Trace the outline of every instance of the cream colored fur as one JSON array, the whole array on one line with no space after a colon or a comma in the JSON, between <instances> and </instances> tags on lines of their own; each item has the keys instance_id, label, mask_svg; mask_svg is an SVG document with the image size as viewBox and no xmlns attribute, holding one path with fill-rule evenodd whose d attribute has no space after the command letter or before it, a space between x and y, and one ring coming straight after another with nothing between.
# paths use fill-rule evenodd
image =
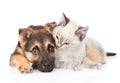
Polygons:
<instances>
[{"instance_id":1,"label":"cream colored fur","mask_svg":"<svg viewBox=\"0 0 120 83\"><path fill-rule=\"evenodd\" d=\"M103 56L105 57L105 55L106 55L104 50L99 42L91 38L87 37L85 37L81 42L80 40L75 34L75 32L78 28L79 26L80 25L73 21L70 21L67 25L63 26L58 26L55 28L53 32L53 36L55 40L57 47L58 45L58 50L56 54L55 60L55 64L57 68L63 68L75 70L79 70L83 68L97 69L101 68L101 66L102 64L98 62L95 62L90 59L86 56L86 43L90 45L89 46L93 49L94 49L98 52Z\"/></svg>"}]
</instances>

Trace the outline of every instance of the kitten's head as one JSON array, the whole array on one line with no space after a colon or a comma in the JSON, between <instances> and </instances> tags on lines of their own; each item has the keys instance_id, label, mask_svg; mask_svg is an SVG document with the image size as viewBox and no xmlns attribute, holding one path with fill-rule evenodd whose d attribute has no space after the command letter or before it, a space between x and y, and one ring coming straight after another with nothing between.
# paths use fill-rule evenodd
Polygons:
<instances>
[{"instance_id":1,"label":"kitten's head","mask_svg":"<svg viewBox=\"0 0 120 83\"><path fill-rule=\"evenodd\" d=\"M83 27L78 25L80 24L75 23L77 22L72 21L67 17L66 17L64 13L63 13L62 17L59 23L58 22L58 26L53 30L53 36L55 40L56 44L58 47L59 48L65 48L63 47L68 48L70 47L78 44L79 42L80 44L80 40L82 42L86 35L86 33L88 29L88 27Z\"/></svg>"}]
</instances>

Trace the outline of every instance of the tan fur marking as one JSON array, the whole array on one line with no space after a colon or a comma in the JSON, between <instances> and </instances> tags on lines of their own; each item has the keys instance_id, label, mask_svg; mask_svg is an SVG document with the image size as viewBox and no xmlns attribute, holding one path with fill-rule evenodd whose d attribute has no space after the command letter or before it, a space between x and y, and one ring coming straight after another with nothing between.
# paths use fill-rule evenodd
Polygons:
<instances>
[{"instance_id":1,"label":"tan fur marking","mask_svg":"<svg viewBox=\"0 0 120 83\"><path fill-rule=\"evenodd\" d=\"M17 47L17 51L21 54L24 54L23 50L19 47Z\"/></svg>"},{"instance_id":2,"label":"tan fur marking","mask_svg":"<svg viewBox=\"0 0 120 83\"><path fill-rule=\"evenodd\" d=\"M44 43L44 44L47 49L49 42L50 44L49 40L46 40Z\"/></svg>"},{"instance_id":3,"label":"tan fur marking","mask_svg":"<svg viewBox=\"0 0 120 83\"><path fill-rule=\"evenodd\" d=\"M13 55L12 58L12 62L14 65L15 66L16 66L21 73L28 73L32 71L32 66L31 68L30 63L27 58L26 58L22 55Z\"/></svg>"},{"instance_id":4,"label":"tan fur marking","mask_svg":"<svg viewBox=\"0 0 120 83\"><path fill-rule=\"evenodd\" d=\"M102 64L106 63L105 62L103 56L98 52L91 48L90 47L87 43L86 45L86 53L87 57L91 59L92 61L99 62Z\"/></svg>"},{"instance_id":5,"label":"tan fur marking","mask_svg":"<svg viewBox=\"0 0 120 83\"><path fill-rule=\"evenodd\" d=\"M30 50L32 50L36 45L40 50L42 45L40 44L42 43L40 43L37 41L36 40L32 46L31 46Z\"/></svg>"},{"instance_id":6,"label":"tan fur marking","mask_svg":"<svg viewBox=\"0 0 120 83\"><path fill-rule=\"evenodd\" d=\"M47 49L49 44L53 46L55 45L48 40L47 39L44 43L44 44Z\"/></svg>"},{"instance_id":7,"label":"tan fur marking","mask_svg":"<svg viewBox=\"0 0 120 83\"><path fill-rule=\"evenodd\" d=\"M45 24L45 30L50 33L52 33L53 29L57 26L57 23L56 22L53 22Z\"/></svg>"},{"instance_id":8,"label":"tan fur marking","mask_svg":"<svg viewBox=\"0 0 120 83\"><path fill-rule=\"evenodd\" d=\"M52 43L48 40L47 39L44 43L46 49L47 49L49 44L53 46L54 48L55 47L54 50L54 52L55 53L51 54L50 58L51 57L50 59L54 58L56 53L56 49L57 48L53 45L55 44Z\"/></svg>"},{"instance_id":9,"label":"tan fur marking","mask_svg":"<svg viewBox=\"0 0 120 83\"><path fill-rule=\"evenodd\" d=\"M37 61L39 59L40 61L40 56L35 56L30 52L25 52L25 56L27 57L29 61L34 62L32 61Z\"/></svg>"},{"instance_id":10,"label":"tan fur marking","mask_svg":"<svg viewBox=\"0 0 120 83\"><path fill-rule=\"evenodd\" d=\"M25 29L20 29L19 32L19 40L22 48L24 48L24 47L28 40L32 35L33 34L33 30L29 28L23 28Z\"/></svg>"}]
</instances>

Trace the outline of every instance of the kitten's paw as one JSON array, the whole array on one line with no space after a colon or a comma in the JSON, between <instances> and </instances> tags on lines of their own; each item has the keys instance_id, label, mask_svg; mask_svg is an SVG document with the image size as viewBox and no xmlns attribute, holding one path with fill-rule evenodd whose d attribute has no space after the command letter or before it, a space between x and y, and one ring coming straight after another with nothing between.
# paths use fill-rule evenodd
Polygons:
<instances>
[{"instance_id":1,"label":"kitten's paw","mask_svg":"<svg viewBox=\"0 0 120 83\"><path fill-rule=\"evenodd\" d=\"M102 65L101 63L97 62L95 62L86 57L83 61L83 64L85 68L94 69L101 69Z\"/></svg>"},{"instance_id":2,"label":"kitten's paw","mask_svg":"<svg viewBox=\"0 0 120 83\"><path fill-rule=\"evenodd\" d=\"M72 70L77 71L83 70L82 69L82 67L78 65L79 66L74 66L72 69Z\"/></svg>"},{"instance_id":3,"label":"kitten's paw","mask_svg":"<svg viewBox=\"0 0 120 83\"><path fill-rule=\"evenodd\" d=\"M68 69L76 71L82 70L81 69L84 67L80 64L82 63L76 62L67 61L69 62L59 61L58 61L55 63L55 67L58 68Z\"/></svg>"},{"instance_id":4,"label":"kitten's paw","mask_svg":"<svg viewBox=\"0 0 120 83\"><path fill-rule=\"evenodd\" d=\"M90 69L101 69L102 65L103 64L97 63L92 64L90 65Z\"/></svg>"},{"instance_id":5,"label":"kitten's paw","mask_svg":"<svg viewBox=\"0 0 120 83\"><path fill-rule=\"evenodd\" d=\"M55 63L55 67L58 68L64 68L65 64L64 65L64 61L56 61Z\"/></svg>"},{"instance_id":6,"label":"kitten's paw","mask_svg":"<svg viewBox=\"0 0 120 83\"><path fill-rule=\"evenodd\" d=\"M82 69L82 65L78 62L68 62L70 63L66 63L65 69L70 69L76 71L80 71Z\"/></svg>"}]
</instances>

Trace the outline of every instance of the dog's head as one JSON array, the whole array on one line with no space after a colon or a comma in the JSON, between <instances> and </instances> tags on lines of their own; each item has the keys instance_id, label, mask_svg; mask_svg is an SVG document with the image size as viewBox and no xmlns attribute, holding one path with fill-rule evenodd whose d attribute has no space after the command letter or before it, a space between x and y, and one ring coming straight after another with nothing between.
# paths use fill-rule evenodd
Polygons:
<instances>
[{"instance_id":1,"label":"dog's head","mask_svg":"<svg viewBox=\"0 0 120 83\"><path fill-rule=\"evenodd\" d=\"M26 56L28 60L34 64L34 66L38 68L38 70L42 71L43 72L49 72L53 70L54 66L55 55L56 47L55 42L53 38L51 33L50 33L56 25L56 23L54 22L50 23L48 23L44 26L29 26L28 28L20 29L19 32L19 40L21 47L24 51L25 55L25 58Z\"/></svg>"}]
</instances>

